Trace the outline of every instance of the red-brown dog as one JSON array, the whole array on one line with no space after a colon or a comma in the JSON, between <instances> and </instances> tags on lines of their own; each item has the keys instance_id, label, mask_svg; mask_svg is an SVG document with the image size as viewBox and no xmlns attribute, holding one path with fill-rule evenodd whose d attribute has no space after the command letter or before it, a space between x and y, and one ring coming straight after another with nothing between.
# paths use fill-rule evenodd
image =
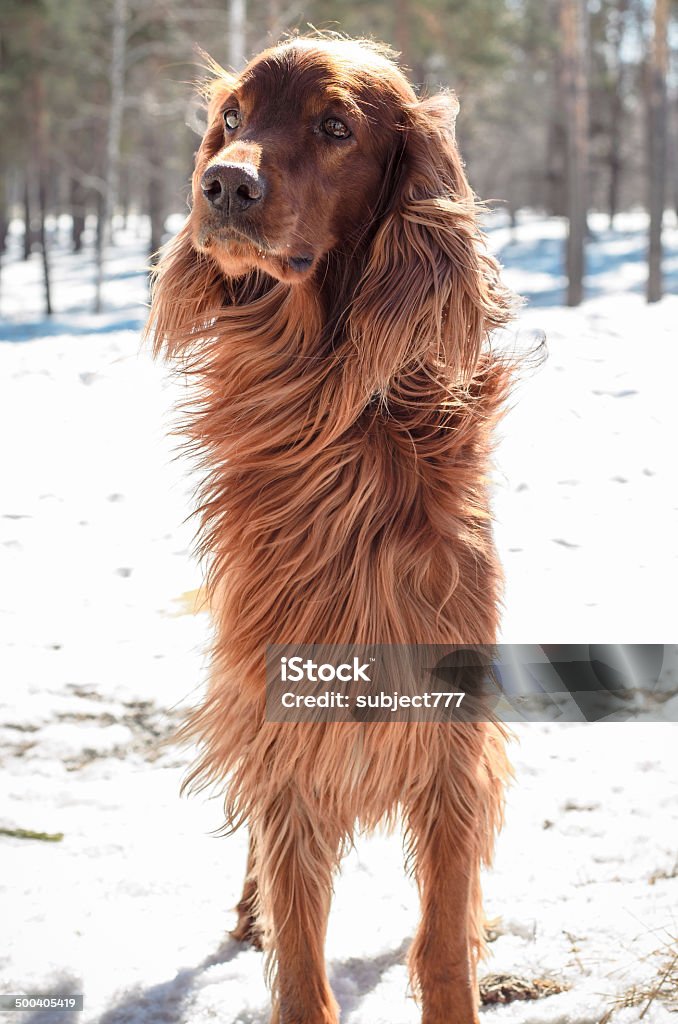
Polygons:
<instances>
[{"instance_id":1,"label":"red-brown dog","mask_svg":"<svg viewBox=\"0 0 678 1024\"><path fill-rule=\"evenodd\" d=\"M264 654L267 643L495 643L501 575L491 537L487 482L491 436L509 385L510 368L485 350L489 332L510 317L510 300L482 243L475 202L454 141L455 100L449 94L419 101L389 52L371 43L297 37L259 55L236 77L217 67L209 89L209 124L196 158L191 216L161 260L150 319L157 350L178 359L195 384L196 403L187 428L208 472L199 511L216 631L209 694L186 726L203 750L190 781L223 783L228 825L248 823L251 836L249 869L235 936L254 939L261 934L274 962L274 1021L278 1024L337 1024L338 1009L328 984L323 951L333 873L357 826L369 828L402 813L422 902L422 921L409 953L412 977L426 1024L477 1023L476 961L483 945L479 871L491 854L507 769L501 729L490 723L275 723L265 717Z\"/></svg>"}]
</instances>

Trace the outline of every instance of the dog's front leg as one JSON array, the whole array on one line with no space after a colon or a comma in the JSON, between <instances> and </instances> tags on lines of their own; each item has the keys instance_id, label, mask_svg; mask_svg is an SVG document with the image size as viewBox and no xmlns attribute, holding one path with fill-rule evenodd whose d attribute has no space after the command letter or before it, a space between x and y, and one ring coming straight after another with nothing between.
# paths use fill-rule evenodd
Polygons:
<instances>
[{"instance_id":1,"label":"dog's front leg","mask_svg":"<svg viewBox=\"0 0 678 1024\"><path fill-rule=\"evenodd\" d=\"M421 922L410 951L409 960L413 985L422 1002L422 1024L478 1024L478 995L476 979L476 949L480 919L479 861L477 841L460 823L454 800L445 791L445 786L434 784L431 791L409 808L408 826L416 876L421 896Z\"/></svg>"},{"instance_id":2,"label":"dog's front leg","mask_svg":"<svg viewBox=\"0 0 678 1024\"><path fill-rule=\"evenodd\" d=\"M256 834L258 879L262 916L268 926L274 983L272 1024L338 1024L338 1008L330 988L325 968L324 947L331 895L332 875L338 859L339 838L329 827L326 814L308 807L292 792L286 791L260 816Z\"/></svg>"}]
</instances>

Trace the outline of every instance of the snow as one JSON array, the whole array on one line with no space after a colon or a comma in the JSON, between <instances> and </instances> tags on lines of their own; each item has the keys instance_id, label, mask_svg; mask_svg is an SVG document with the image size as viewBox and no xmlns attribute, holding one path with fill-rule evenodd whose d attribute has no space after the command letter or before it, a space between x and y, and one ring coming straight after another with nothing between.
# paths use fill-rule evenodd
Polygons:
<instances>
[{"instance_id":1,"label":"snow","mask_svg":"<svg viewBox=\"0 0 678 1024\"><path fill-rule=\"evenodd\" d=\"M84 1013L35 1012L24 1018L32 1024L180 1024L265 1024L269 1004L260 955L225 938L245 870L246 836L215 838L221 819L218 799L179 800L178 788L191 754L162 743L198 695L204 679L208 615L195 609L201 571L190 556L192 480L167 439L178 389L140 348L139 331L145 316L144 225L131 223L109 255L105 313L94 317L91 254L69 256L55 236L53 320L42 318L39 256L20 262L17 234L0 276L0 491L0 828L65 834L61 843L0 836L0 992L85 992ZM587 301L576 311L563 307L562 222L524 214L514 234L498 215L488 225L511 285L530 299L516 330L515 345L529 345L538 329L547 334L550 358L540 370L524 375L497 454L496 533L507 575L503 637L506 642L666 643L675 637L677 500L674 465L677 295L648 308L643 301L643 217L626 214L612 233L594 217ZM519 725L513 755L517 775L494 869L485 878L486 911L499 921L484 972L555 978L571 986L558 996L483 1009L487 1024L595 1024L630 987L657 980L677 938L676 821L678 804L675 725L639 724ZM400 838L379 834L360 839L337 880L327 946L330 975L346 1024L413 1024L420 1016L407 990L405 954L417 920L417 892L403 873ZM668 225L667 283L678 284L678 229ZM642 1024L662 1024L671 1018L668 1005L652 1001ZM643 1005L617 1010L612 1024L636 1024Z\"/></svg>"}]
</instances>

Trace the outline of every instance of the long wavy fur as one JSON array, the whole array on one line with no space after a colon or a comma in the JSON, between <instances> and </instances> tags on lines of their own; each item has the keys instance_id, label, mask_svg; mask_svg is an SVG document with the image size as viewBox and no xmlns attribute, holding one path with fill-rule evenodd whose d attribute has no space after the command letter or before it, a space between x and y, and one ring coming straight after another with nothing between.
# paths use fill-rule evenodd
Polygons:
<instances>
[{"instance_id":1,"label":"long wavy fur","mask_svg":"<svg viewBox=\"0 0 678 1024\"><path fill-rule=\"evenodd\" d=\"M502 730L496 724L358 723L281 724L265 720L264 651L270 643L485 643L495 642L502 575L492 541L487 483L494 432L510 387L512 366L488 348L489 333L508 322L514 306L479 230L477 204L464 173L453 135L454 98L417 101L413 95L402 111L402 129L377 218L361 230L351 267L330 255L324 273L324 291L337 299L329 310L312 287L284 284L259 272L227 280L209 256L195 251L188 224L168 246L157 271L149 324L156 352L170 358L188 378L193 401L185 431L205 470L198 511L200 550L209 563L208 581L215 631L209 693L187 722L181 737L197 742L201 754L185 784L193 788L214 783L224 790L226 828L248 822L253 838L251 873L260 889L252 898L282 973L300 931L321 950L333 869L355 830L405 815L409 856L421 890L424 921L409 956L415 990L431 989L432 937L443 933L458 896L444 910L442 866L459 856L468 891L462 910L471 971L484 946L478 868L490 861L494 835L501 823L503 786L509 773ZM309 990L330 1023L337 1013L325 981L309 972ZM209 127L197 160L194 185L214 144ZM430 1021L449 1019L429 993ZM284 1018L286 989L277 982L277 1013ZM279 907L297 915L292 927Z\"/></svg>"}]
</instances>

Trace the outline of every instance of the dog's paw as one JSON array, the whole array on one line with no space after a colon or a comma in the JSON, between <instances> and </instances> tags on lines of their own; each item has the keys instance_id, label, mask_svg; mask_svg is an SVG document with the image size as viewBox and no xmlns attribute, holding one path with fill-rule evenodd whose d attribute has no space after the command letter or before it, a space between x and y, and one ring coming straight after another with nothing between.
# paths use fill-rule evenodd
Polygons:
<instances>
[{"instance_id":1,"label":"dog's paw","mask_svg":"<svg viewBox=\"0 0 678 1024\"><path fill-rule=\"evenodd\" d=\"M252 916L245 914L240 914L235 928L229 932L232 939L239 942L250 945L255 949L261 951L263 948L263 933L261 928L257 924L256 920Z\"/></svg>"}]
</instances>

